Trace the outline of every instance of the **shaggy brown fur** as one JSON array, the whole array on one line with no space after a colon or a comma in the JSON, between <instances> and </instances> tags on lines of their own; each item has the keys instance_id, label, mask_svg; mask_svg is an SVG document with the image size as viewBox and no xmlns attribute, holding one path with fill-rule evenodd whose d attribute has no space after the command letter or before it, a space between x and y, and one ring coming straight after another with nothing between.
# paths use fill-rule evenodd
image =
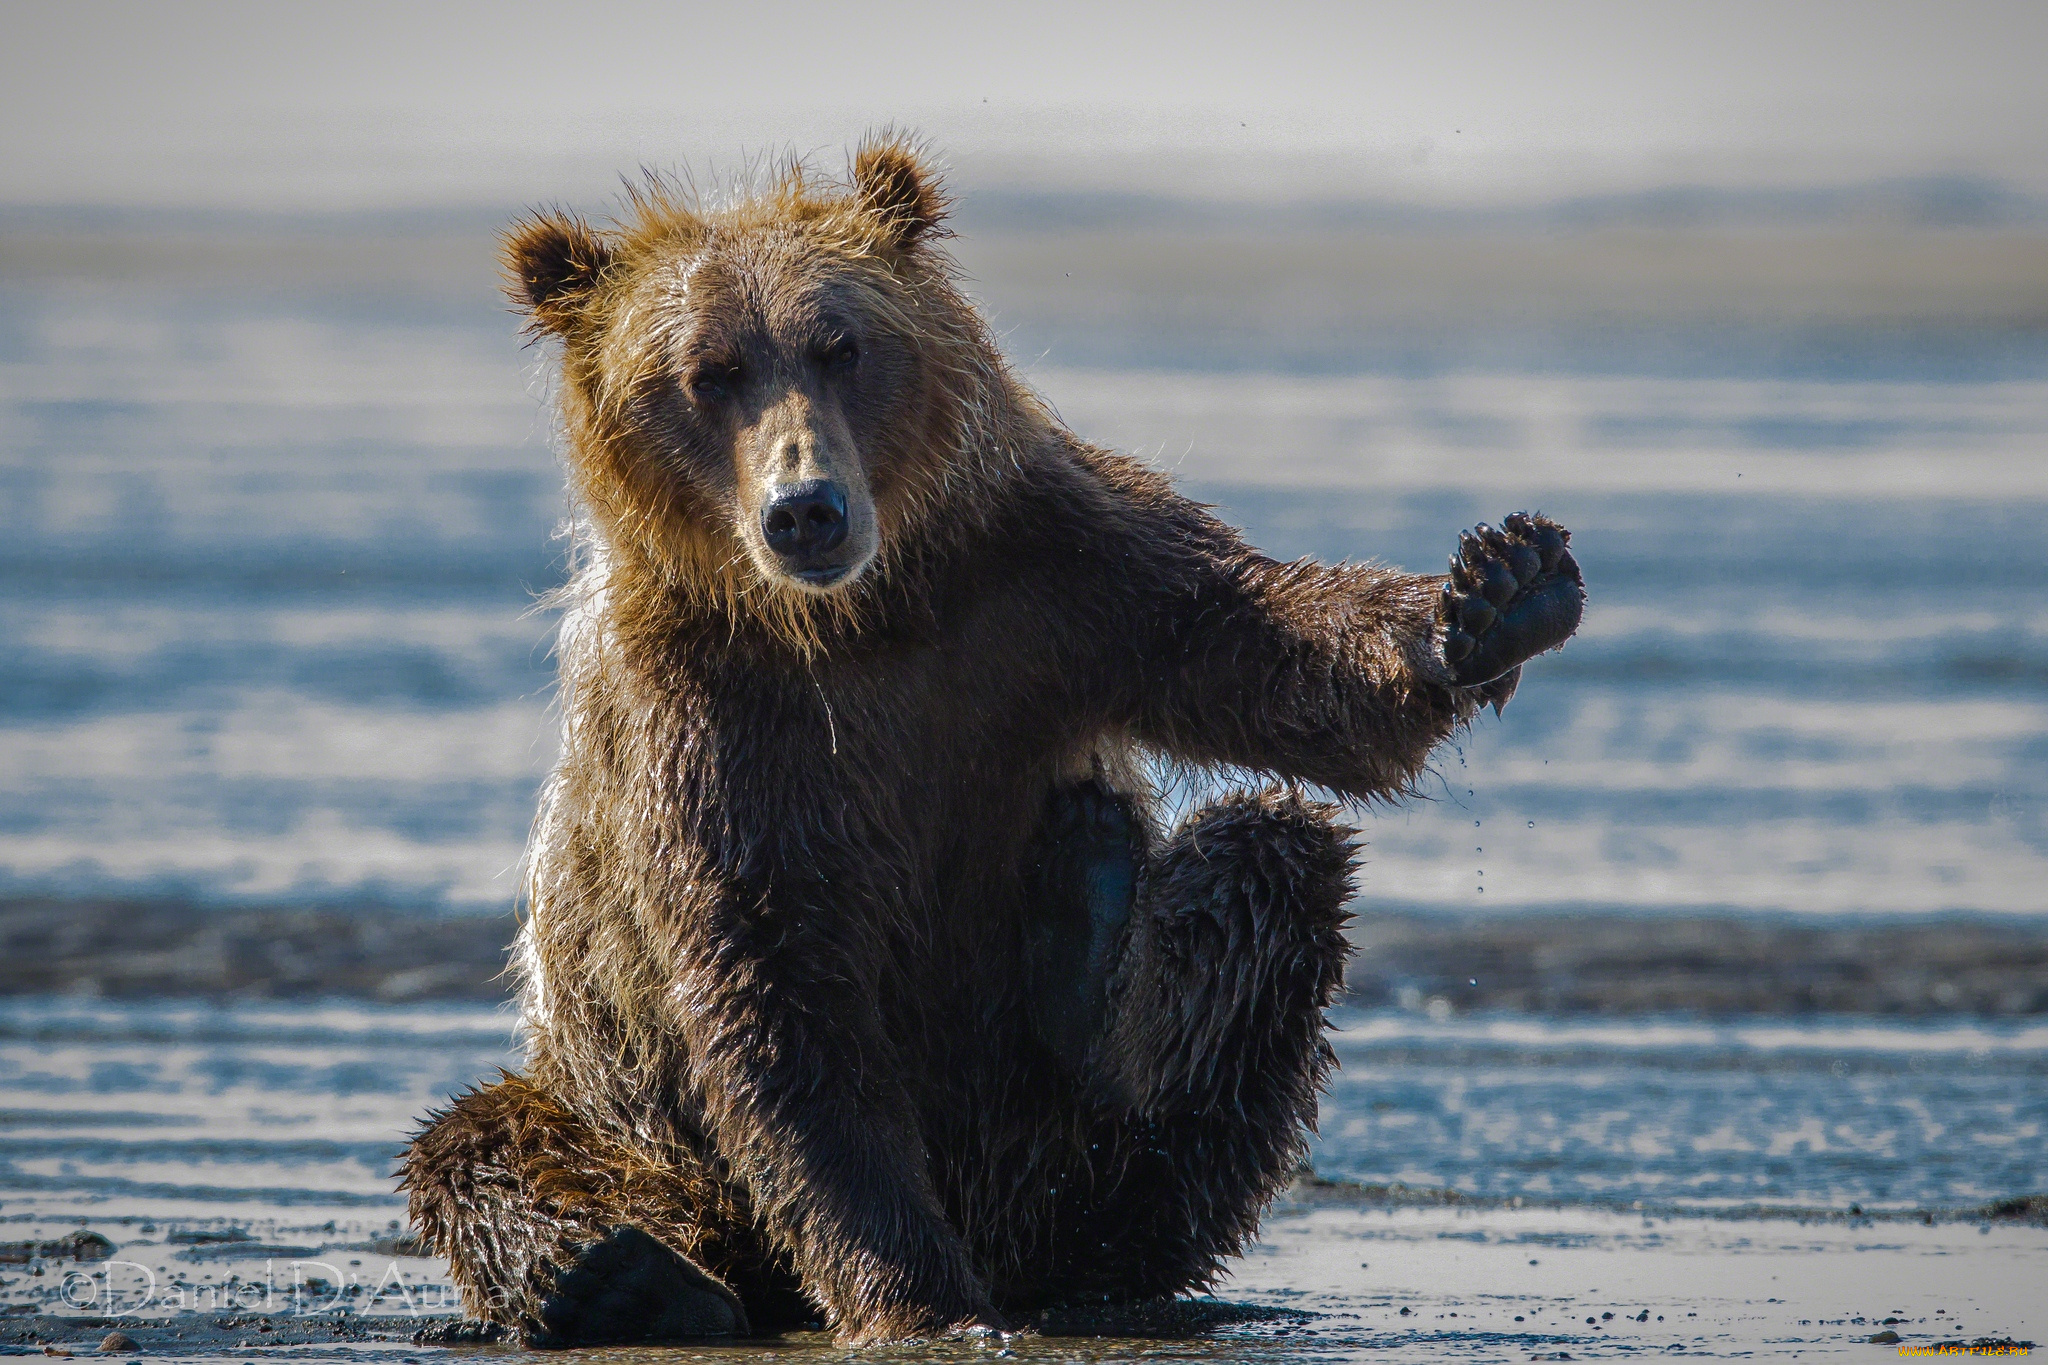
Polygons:
<instances>
[{"instance_id":1,"label":"shaggy brown fur","mask_svg":"<svg viewBox=\"0 0 2048 1365\"><path fill-rule=\"evenodd\" d=\"M1453 583L1370 566L1272 562L1136 461L1079 442L1007 369L937 246L946 201L912 149L887 139L863 148L844 189L792 170L769 190L713 212L652 188L605 234L558 214L525 222L507 243L515 298L562 348L561 404L573 490L586 515L560 643L564 748L533 837L529 917L518 945L529 1069L460 1099L416 1139L404 1166L416 1221L453 1265L471 1311L547 1345L775 1327L818 1315L851 1343L1003 1323L1057 1302L1167 1296L1211 1281L1297 1167L1329 1057L1320 1014L1341 983L1352 832L1293 790L1246 791L1156 834L1140 758L1275 776L1362 801L1407 793L1437 746L1484 701L1504 702L1521 661L1577 625L1576 570L1547 522L1477 535ZM760 528L792 479L843 493L846 540L816 572L789 570Z\"/></svg>"}]
</instances>

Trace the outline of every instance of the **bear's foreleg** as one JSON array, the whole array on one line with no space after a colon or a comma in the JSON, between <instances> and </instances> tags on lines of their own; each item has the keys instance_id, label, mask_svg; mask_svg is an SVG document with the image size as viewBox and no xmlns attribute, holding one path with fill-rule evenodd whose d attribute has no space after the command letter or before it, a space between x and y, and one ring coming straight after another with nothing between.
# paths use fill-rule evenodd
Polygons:
<instances>
[{"instance_id":1,"label":"bear's foreleg","mask_svg":"<svg viewBox=\"0 0 2048 1365\"><path fill-rule=\"evenodd\" d=\"M1462 536L1450 579L1411 575L1373 565L1280 564L1243 549L1217 548L1207 562L1132 581L1156 595L1131 599L1142 614L1130 632L1148 666L1134 697L1133 738L1194 766L1245 768L1319 786L1352 799L1394 798L1416 789L1434 749L1488 704L1501 708L1516 689L1522 662L1569 639L1583 617L1584 587L1563 528L1541 517L1515 514L1498 530L1483 524Z\"/></svg>"},{"instance_id":2,"label":"bear's foreleg","mask_svg":"<svg viewBox=\"0 0 2048 1365\"><path fill-rule=\"evenodd\" d=\"M545 1348L748 1333L747 1297L759 1317L803 1320L809 1313L752 1245L745 1218L717 1182L685 1157L661 1161L586 1124L525 1078L510 1076L461 1096L416 1136L402 1162L412 1217L433 1249L449 1260L468 1315ZM733 1284L711 1273L716 1264Z\"/></svg>"},{"instance_id":3,"label":"bear's foreleg","mask_svg":"<svg viewBox=\"0 0 2048 1365\"><path fill-rule=\"evenodd\" d=\"M1088 1292L1135 1299L1177 1293L1206 1283L1255 1234L1260 1214L1298 1171L1332 1055L1322 1014L1340 988L1349 947L1343 932L1353 864L1352 831L1334 820L1334 808L1270 790L1229 799L1191 816L1147 862L1084 1081L1110 1125L1091 1179L1097 1193L1077 1260L1094 1266L1074 1280Z\"/></svg>"}]
</instances>

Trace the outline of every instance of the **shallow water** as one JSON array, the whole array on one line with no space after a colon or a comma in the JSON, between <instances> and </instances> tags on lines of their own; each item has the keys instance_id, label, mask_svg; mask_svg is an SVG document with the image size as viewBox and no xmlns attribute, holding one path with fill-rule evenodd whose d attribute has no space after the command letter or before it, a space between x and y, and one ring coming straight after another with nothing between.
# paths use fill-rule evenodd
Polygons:
<instances>
[{"instance_id":1,"label":"shallow water","mask_svg":"<svg viewBox=\"0 0 2048 1365\"><path fill-rule=\"evenodd\" d=\"M1914 1209L1976 1204L2048 1183L2048 1026L1908 1025L1848 1020L1711 1025L1680 1021L1572 1022L1506 1017L1432 1020L1389 1012L1340 1015L1336 1043L1342 1066L1325 1101L1313 1162L1323 1176L1437 1187L1501 1199L1591 1201L1628 1206Z\"/></svg>"},{"instance_id":2,"label":"shallow water","mask_svg":"<svg viewBox=\"0 0 2048 1365\"><path fill-rule=\"evenodd\" d=\"M1707 1211L1746 1206L1903 1211L1957 1209L2048 1183L2048 1026L2024 1024L1908 1025L1872 1020L1715 1026L1680 1020L1611 1024L1510 1016L1434 1019L1424 1012L1340 1011L1334 1040L1342 1066L1324 1102L1313 1162L1326 1178L1454 1189L1495 1200ZM0 1001L0 1218L65 1221L74 1216L319 1224L331 1218L369 1234L402 1211L388 1179L402 1134L453 1091L516 1062L509 1012L467 1005L125 1003L15 999Z\"/></svg>"},{"instance_id":3,"label":"shallow water","mask_svg":"<svg viewBox=\"0 0 2048 1365\"><path fill-rule=\"evenodd\" d=\"M2048 367L2037 333L1841 326L1812 335L1650 325L1637 344L1578 347L1543 331L1448 335L1395 355L1327 326L1328 302L1284 293L1213 322L1244 344L1229 356L1191 344L1186 300L1155 279L1102 315L985 259L992 304L1027 371L1080 432L1160 461L1277 555L1368 557L1437 570L1461 526L1535 503L1575 528L1593 599L1580 641L1532 668L1511 710L1442 756L1431 802L1371 815L1365 893L1380 902L1455 910L1540 905L1856 912L2048 912L2048 536ZM0 894L138 894L230 901L373 899L451 909L507 905L536 787L552 756L546 618L528 607L560 574L561 479L550 450L540 366L490 292L487 237L379 237L300 241L290 273L237 272L232 242L194 267L81 236L57 266L29 251L0 287L0 851Z\"/></svg>"},{"instance_id":4,"label":"shallow water","mask_svg":"<svg viewBox=\"0 0 2048 1365\"><path fill-rule=\"evenodd\" d=\"M1341 1073L1328 1099L1314 1159L1323 1175L1463 1188L1501 1201L1451 1208L1372 1208L1327 1201L1285 1202L1218 1292L1229 1301L1301 1313L1183 1342L1046 1340L1011 1343L1015 1358L1415 1359L1452 1350L1489 1360L1649 1351L1741 1356L1854 1351L1890 1315L1912 1341L2041 1334L2048 1231L1972 1221L1842 1218L1852 1200L1872 1213L1975 1204L1987 1192L2042 1188L2048 1028L2019 1025L1912 1027L1869 1021L1716 1027L1678 1019L1633 1026L1373 1011L1339 1016ZM46 1239L85 1225L118 1245L108 1263L0 1266L0 1303L78 1321L36 1331L89 1348L106 1329L84 1320L111 1313L150 1327L146 1352L212 1358L397 1359L416 1321L455 1309L444 1265L391 1244L404 1212L388 1177L402 1134L451 1091L514 1061L508 1015L471 1006L112 1004L19 1000L0 1003L0 1240ZM348 1321L368 1314L394 1341L263 1347L264 1337L324 1323L340 1307ZM710 1355L841 1354L820 1338L801 1335ZM1806 1205L1796 1216L1727 1216L1729 1203ZM996 1346L921 1351L919 1358L995 1355ZM191 1235L232 1231L248 1240L195 1244ZM1674 1154L1700 1178L1673 1180Z\"/></svg>"}]
</instances>

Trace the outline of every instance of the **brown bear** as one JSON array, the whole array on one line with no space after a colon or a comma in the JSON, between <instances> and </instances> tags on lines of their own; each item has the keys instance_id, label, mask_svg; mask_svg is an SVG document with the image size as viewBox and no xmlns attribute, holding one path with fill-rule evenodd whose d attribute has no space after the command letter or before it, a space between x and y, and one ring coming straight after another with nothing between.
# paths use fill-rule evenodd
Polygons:
<instances>
[{"instance_id":1,"label":"brown bear","mask_svg":"<svg viewBox=\"0 0 2048 1365\"><path fill-rule=\"evenodd\" d=\"M914 146L886 137L863 146L844 186L792 168L772 188L713 211L659 186L635 192L614 231L551 212L520 223L506 245L515 300L561 349L560 410L581 534L558 645L564 745L532 838L527 915L516 950L528 1065L432 1116L403 1160L413 1219L452 1268L471 1314L543 1346L769 1331L820 1319L849 1344L1024 1323L1049 1306L1150 1301L1211 1283L1297 1169L1331 1055L1322 1014L1343 981L1353 833L1305 789L1360 803L1409 793L1433 750L1485 703L1505 704L1523 661L1573 634L1584 594L1563 530L1537 516L1465 532L1447 577L1267 559L1145 465L1078 440L1006 366L939 244L948 200ZM1225 771L1238 791L1162 832L1146 778L1166 764Z\"/></svg>"}]
</instances>

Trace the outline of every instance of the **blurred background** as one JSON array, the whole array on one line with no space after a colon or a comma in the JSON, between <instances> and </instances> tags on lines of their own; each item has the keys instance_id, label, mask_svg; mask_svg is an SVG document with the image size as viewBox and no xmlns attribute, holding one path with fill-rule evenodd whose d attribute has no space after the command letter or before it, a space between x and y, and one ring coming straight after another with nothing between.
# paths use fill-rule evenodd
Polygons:
<instances>
[{"instance_id":1,"label":"blurred background","mask_svg":"<svg viewBox=\"0 0 2048 1365\"><path fill-rule=\"evenodd\" d=\"M2048 1188L2048 605L2048 9L2036 3L1565 3L1100 6L6 4L0 77L0 925L10 1085L31 1116L0 1135L0 1201L37 1213L163 1206L230 1218L236 1197L382 1217L393 1124L505 1055L498 979L535 792L554 755L546 592L564 571L547 365L497 292L495 233L524 206L561 203L602 220L640 168L687 172L709 191L791 154L835 173L864 131L895 124L927 137L957 196L958 261L1019 368L1080 434L1154 460L1279 557L1368 558L1438 572L1460 527L1533 506L1573 527L1592 600L1580 639L1532 667L1513 706L1443 753L1425 800L1369 815L1345 1070L1316 1158L1326 1173L1501 1196L1950 1209ZM269 1114L288 1093L331 1147L206 1147L200 1116ZM173 1125L156 1147L108 1136L115 1111Z\"/></svg>"}]
</instances>

